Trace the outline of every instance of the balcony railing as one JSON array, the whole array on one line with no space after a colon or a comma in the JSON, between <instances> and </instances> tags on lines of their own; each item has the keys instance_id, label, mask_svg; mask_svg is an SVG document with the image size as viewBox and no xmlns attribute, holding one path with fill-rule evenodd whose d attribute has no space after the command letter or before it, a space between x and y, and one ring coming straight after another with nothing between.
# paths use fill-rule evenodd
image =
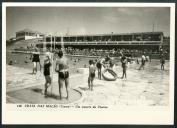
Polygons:
<instances>
[{"instance_id":1,"label":"balcony railing","mask_svg":"<svg viewBox=\"0 0 177 128\"><path fill-rule=\"evenodd\" d=\"M69 45L158 45L162 43L161 41L101 41L97 42L93 41L95 42L64 42L64 44ZM61 42L55 42L55 44L61 44ZM51 42L46 42L49 44L51 44Z\"/></svg>"}]
</instances>

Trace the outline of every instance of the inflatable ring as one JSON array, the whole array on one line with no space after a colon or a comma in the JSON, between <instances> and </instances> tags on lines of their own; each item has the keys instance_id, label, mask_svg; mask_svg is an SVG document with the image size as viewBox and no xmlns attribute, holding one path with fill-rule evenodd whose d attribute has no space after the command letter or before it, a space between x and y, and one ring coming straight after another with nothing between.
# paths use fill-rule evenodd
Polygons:
<instances>
[{"instance_id":1,"label":"inflatable ring","mask_svg":"<svg viewBox=\"0 0 177 128\"><path fill-rule=\"evenodd\" d=\"M102 76L105 80L110 81L115 81L117 78L117 74L111 69L105 69L102 74ZM109 78L105 76L105 74L107 71L112 75L113 75L114 78Z\"/></svg>"}]
</instances>

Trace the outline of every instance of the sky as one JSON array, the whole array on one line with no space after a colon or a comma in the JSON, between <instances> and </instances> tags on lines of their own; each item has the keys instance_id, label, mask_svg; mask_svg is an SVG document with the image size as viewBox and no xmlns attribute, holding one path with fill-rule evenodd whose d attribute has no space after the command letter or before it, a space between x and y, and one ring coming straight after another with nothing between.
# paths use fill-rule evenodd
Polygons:
<instances>
[{"instance_id":1,"label":"sky","mask_svg":"<svg viewBox=\"0 0 177 128\"><path fill-rule=\"evenodd\" d=\"M7 7L6 14L6 38L8 39L15 36L15 32L25 29L29 29L41 32L45 34L59 35L63 35L67 33L70 35L101 34L120 33L143 32L149 32L153 31L153 23L154 25L154 31L160 31L164 32L165 37L170 35L170 8L166 7L125 7Z\"/></svg>"}]
</instances>

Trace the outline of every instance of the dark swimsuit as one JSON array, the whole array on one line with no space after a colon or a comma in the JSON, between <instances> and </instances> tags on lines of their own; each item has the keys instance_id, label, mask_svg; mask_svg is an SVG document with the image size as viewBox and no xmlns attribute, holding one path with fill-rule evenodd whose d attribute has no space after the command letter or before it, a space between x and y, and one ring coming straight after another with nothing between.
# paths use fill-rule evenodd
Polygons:
<instances>
[{"instance_id":1,"label":"dark swimsuit","mask_svg":"<svg viewBox=\"0 0 177 128\"><path fill-rule=\"evenodd\" d=\"M63 79L69 78L69 72L67 71L59 71L59 77Z\"/></svg>"},{"instance_id":2,"label":"dark swimsuit","mask_svg":"<svg viewBox=\"0 0 177 128\"><path fill-rule=\"evenodd\" d=\"M97 68L100 69L101 69L102 66L100 62L97 63Z\"/></svg>"},{"instance_id":3,"label":"dark swimsuit","mask_svg":"<svg viewBox=\"0 0 177 128\"><path fill-rule=\"evenodd\" d=\"M40 62L39 54L34 53L33 56L32 62Z\"/></svg>"},{"instance_id":4,"label":"dark swimsuit","mask_svg":"<svg viewBox=\"0 0 177 128\"><path fill-rule=\"evenodd\" d=\"M90 76L90 77L94 78L95 77L95 73L91 73Z\"/></svg>"},{"instance_id":5,"label":"dark swimsuit","mask_svg":"<svg viewBox=\"0 0 177 128\"><path fill-rule=\"evenodd\" d=\"M145 61L146 60L142 59L142 65L145 65Z\"/></svg>"},{"instance_id":6,"label":"dark swimsuit","mask_svg":"<svg viewBox=\"0 0 177 128\"><path fill-rule=\"evenodd\" d=\"M165 59L162 59L161 62L163 64L165 64Z\"/></svg>"},{"instance_id":7,"label":"dark swimsuit","mask_svg":"<svg viewBox=\"0 0 177 128\"><path fill-rule=\"evenodd\" d=\"M48 64L44 64L44 76L46 76L50 75L50 69L51 63L46 63Z\"/></svg>"}]
</instances>

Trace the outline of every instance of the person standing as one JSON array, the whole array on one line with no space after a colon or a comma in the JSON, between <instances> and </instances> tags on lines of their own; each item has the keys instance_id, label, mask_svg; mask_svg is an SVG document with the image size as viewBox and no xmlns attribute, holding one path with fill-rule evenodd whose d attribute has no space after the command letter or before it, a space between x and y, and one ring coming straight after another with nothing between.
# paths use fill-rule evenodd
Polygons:
<instances>
[{"instance_id":1,"label":"person standing","mask_svg":"<svg viewBox=\"0 0 177 128\"><path fill-rule=\"evenodd\" d=\"M95 68L93 60L89 60L89 73L88 82L89 90L93 91L93 83L95 76L96 66Z\"/></svg>"},{"instance_id":2,"label":"person standing","mask_svg":"<svg viewBox=\"0 0 177 128\"><path fill-rule=\"evenodd\" d=\"M146 58L144 54L143 54L141 58L141 64L139 68L140 71L142 67L144 71Z\"/></svg>"},{"instance_id":3,"label":"person standing","mask_svg":"<svg viewBox=\"0 0 177 128\"><path fill-rule=\"evenodd\" d=\"M32 56L33 68L33 74L36 74L37 72L37 63L39 63L40 69L41 72L41 66L40 59L39 55L40 57L40 53L37 48L38 47L36 47L34 52L32 52Z\"/></svg>"},{"instance_id":4,"label":"person standing","mask_svg":"<svg viewBox=\"0 0 177 128\"><path fill-rule=\"evenodd\" d=\"M125 75L125 79L127 76L126 72L127 68L127 60L126 56L123 55L121 58L122 67L123 71L123 74L121 78L123 79Z\"/></svg>"},{"instance_id":5,"label":"person standing","mask_svg":"<svg viewBox=\"0 0 177 128\"><path fill-rule=\"evenodd\" d=\"M55 71L58 72L58 76L59 92L59 97L61 101L62 97L62 92L63 84L65 84L65 85L67 96L66 98L68 99L69 97L69 66L68 61L66 57L63 57L63 52L61 50L58 52L58 57L60 58L56 60L56 64Z\"/></svg>"},{"instance_id":6,"label":"person standing","mask_svg":"<svg viewBox=\"0 0 177 128\"><path fill-rule=\"evenodd\" d=\"M101 75L102 65L101 59L99 59L96 65L97 66L98 74L98 79L102 80L101 79Z\"/></svg>"},{"instance_id":7,"label":"person standing","mask_svg":"<svg viewBox=\"0 0 177 128\"><path fill-rule=\"evenodd\" d=\"M50 57L47 53L44 60L44 72L45 80L45 84L44 95L47 96L47 89L51 84L51 79L50 72L51 62Z\"/></svg>"},{"instance_id":8,"label":"person standing","mask_svg":"<svg viewBox=\"0 0 177 128\"><path fill-rule=\"evenodd\" d=\"M160 59L161 65L161 70L164 70L165 58L163 53L161 56L161 61Z\"/></svg>"}]
</instances>

